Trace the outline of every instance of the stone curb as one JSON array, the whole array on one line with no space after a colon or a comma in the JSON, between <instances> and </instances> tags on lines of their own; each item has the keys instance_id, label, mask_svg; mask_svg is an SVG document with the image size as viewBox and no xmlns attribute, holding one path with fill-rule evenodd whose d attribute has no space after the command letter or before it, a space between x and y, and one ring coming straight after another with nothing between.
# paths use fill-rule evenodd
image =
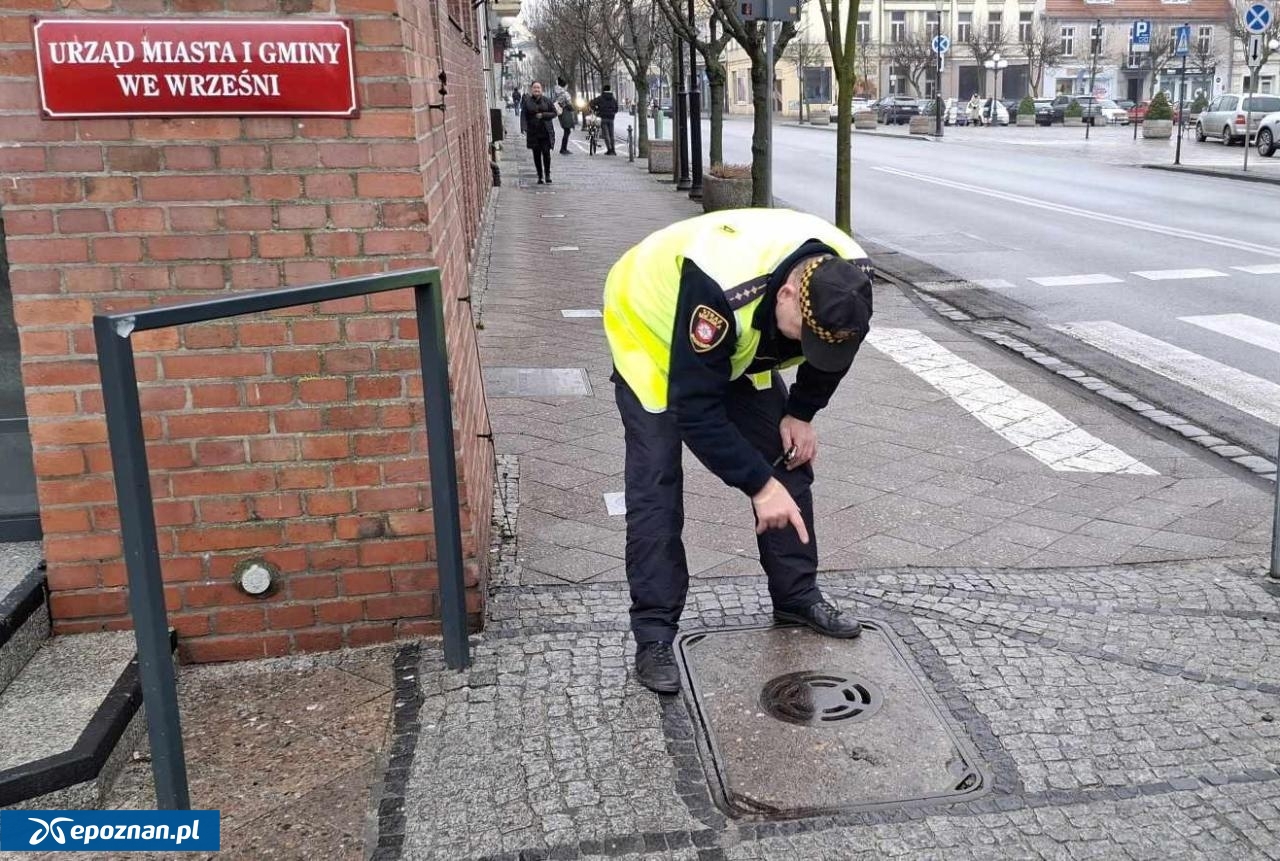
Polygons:
<instances>
[{"instance_id":1,"label":"stone curb","mask_svg":"<svg viewBox=\"0 0 1280 861\"><path fill-rule=\"evenodd\" d=\"M857 135L924 142L934 142L934 135L915 135L851 129L851 134ZM834 122L828 126L814 126L806 123L788 122L784 125L795 128L805 128L810 130L835 132L836 128Z\"/></svg>"},{"instance_id":2,"label":"stone curb","mask_svg":"<svg viewBox=\"0 0 1280 861\"><path fill-rule=\"evenodd\" d=\"M959 324L964 324L967 331L1013 352L1080 386L1132 411L1155 424L1171 429L1215 455L1247 469L1259 477L1275 482L1277 466L1274 462L1254 452L1212 435L1183 416L1154 406L1128 391L1089 374L1085 371L1036 347L1001 332L985 328L971 315L903 280L891 275L885 276L910 288L930 308L945 318Z\"/></svg>"},{"instance_id":3,"label":"stone curb","mask_svg":"<svg viewBox=\"0 0 1280 861\"><path fill-rule=\"evenodd\" d=\"M1231 168L1221 168L1174 165L1145 164L1140 166L1147 169L1166 171L1174 173L1182 173L1254 183L1280 185L1280 176L1268 176L1260 174L1251 174Z\"/></svg>"}]
</instances>

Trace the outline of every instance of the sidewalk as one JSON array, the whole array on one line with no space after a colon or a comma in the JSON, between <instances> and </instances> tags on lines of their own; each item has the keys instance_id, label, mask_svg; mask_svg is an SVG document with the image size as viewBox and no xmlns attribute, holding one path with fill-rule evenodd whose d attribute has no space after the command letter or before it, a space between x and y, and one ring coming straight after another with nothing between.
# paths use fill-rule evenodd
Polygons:
<instances>
[{"instance_id":1,"label":"sidewalk","mask_svg":"<svg viewBox=\"0 0 1280 861\"><path fill-rule=\"evenodd\" d=\"M878 284L873 337L818 426L821 447L815 495L823 590L882 630L984 778L975 793L931 804L853 804L844 791L862 784L887 803L896 797L892 761L858 753L838 772L808 771L805 788L826 813L726 816L719 805L747 778L732 756L745 743L766 776L802 770L838 737L825 727L799 728L785 751L746 730L761 714L722 719L707 699L655 697L631 679L622 517L611 513L612 495L622 493L623 449L599 318L561 313L599 310L603 275L624 249L647 232L699 211L686 197L623 158L553 157L554 186L536 187L521 140L508 143L487 260L488 288L476 301L501 484L487 629L473 640L476 663L466 673L445 672L432 649L399 701L422 705L397 711L398 746L381 811L381 858L1124 858L1280 858L1280 639L1273 587L1259 575L1270 527L1270 497L1169 436L1158 437L1036 367L1021 364L939 321L890 284ZM682 630L715 632L770 624L747 501L686 459L686 540L694 580ZM892 748L909 756L916 727L904 724ZM873 664L867 676L888 686L889 666ZM796 653L829 645L800 633ZM841 655L873 647L870 633ZM761 656L749 649L737 655L744 668Z\"/></svg>"}]
</instances>

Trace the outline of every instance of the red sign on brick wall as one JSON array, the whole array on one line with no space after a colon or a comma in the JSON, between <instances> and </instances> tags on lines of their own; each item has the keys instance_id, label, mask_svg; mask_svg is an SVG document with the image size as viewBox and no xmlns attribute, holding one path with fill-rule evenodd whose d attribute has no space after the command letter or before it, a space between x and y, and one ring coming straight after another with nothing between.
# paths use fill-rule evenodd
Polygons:
<instances>
[{"instance_id":1,"label":"red sign on brick wall","mask_svg":"<svg viewBox=\"0 0 1280 861\"><path fill-rule=\"evenodd\" d=\"M289 20L165 19L151 20L58 18L36 20L34 31L41 105L45 118L226 115L357 116L358 106L355 79L352 23L344 20Z\"/></svg>"}]
</instances>

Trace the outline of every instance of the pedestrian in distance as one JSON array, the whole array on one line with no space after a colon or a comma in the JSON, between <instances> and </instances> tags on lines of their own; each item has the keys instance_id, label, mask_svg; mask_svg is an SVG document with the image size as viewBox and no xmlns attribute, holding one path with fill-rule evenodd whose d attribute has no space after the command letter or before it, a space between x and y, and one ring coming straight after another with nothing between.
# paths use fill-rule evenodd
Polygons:
<instances>
[{"instance_id":1,"label":"pedestrian in distance","mask_svg":"<svg viewBox=\"0 0 1280 861\"><path fill-rule=\"evenodd\" d=\"M803 624L831 638L858 637L862 625L826 600L817 585L818 557L811 490L818 437L811 422L841 383L868 332L872 312L871 265L861 247L846 234L817 216L781 209L724 210L679 222L650 235L625 253L608 274L604 294L603 321L614 365L615 398L624 426L626 526L625 563L631 598L630 617L636 644L636 674L641 684L658 693L678 692L681 680L672 649L690 578L683 543L682 443L716 476L748 497L754 513L760 560L766 574L776 622ZM795 381L788 390L777 371L797 365Z\"/></svg>"},{"instance_id":2,"label":"pedestrian in distance","mask_svg":"<svg viewBox=\"0 0 1280 861\"><path fill-rule=\"evenodd\" d=\"M553 91L552 99L559 110L559 121L562 131L562 136L559 151L562 155L569 155L568 144L571 131L576 126L576 115L572 98L567 88L567 81L562 77L558 77L556 86Z\"/></svg>"},{"instance_id":3,"label":"pedestrian in distance","mask_svg":"<svg viewBox=\"0 0 1280 861\"><path fill-rule=\"evenodd\" d=\"M983 124L982 109L982 104L978 94L974 93L968 103L967 108L967 115L970 123L980 126Z\"/></svg>"},{"instance_id":4,"label":"pedestrian in distance","mask_svg":"<svg viewBox=\"0 0 1280 861\"><path fill-rule=\"evenodd\" d=\"M522 102L522 116L525 129L527 149L532 150L539 184L551 183L551 150L555 142L555 131L554 124L559 111L554 102L543 94L541 82L534 81L530 86L530 90Z\"/></svg>"},{"instance_id":5,"label":"pedestrian in distance","mask_svg":"<svg viewBox=\"0 0 1280 861\"><path fill-rule=\"evenodd\" d=\"M512 108L518 113L520 110L521 93L519 87L514 87L512 94Z\"/></svg>"},{"instance_id":6,"label":"pedestrian in distance","mask_svg":"<svg viewBox=\"0 0 1280 861\"><path fill-rule=\"evenodd\" d=\"M606 155L616 155L614 133L614 120L618 112L619 107L616 97L611 90L611 84L605 83L602 87L602 93L589 103L590 110L599 117L606 148Z\"/></svg>"}]
</instances>

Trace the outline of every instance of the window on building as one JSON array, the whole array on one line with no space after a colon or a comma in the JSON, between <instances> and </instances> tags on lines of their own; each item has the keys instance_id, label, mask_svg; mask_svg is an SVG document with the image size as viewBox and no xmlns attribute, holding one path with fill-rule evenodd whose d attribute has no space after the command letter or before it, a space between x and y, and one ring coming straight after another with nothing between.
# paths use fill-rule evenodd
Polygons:
<instances>
[{"instance_id":1,"label":"window on building","mask_svg":"<svg viewBox=\"0 0 1280 861\"><path fill-rule=\"evenodd\" d=\"M891 41L895 43L905 42L907 33L906 11L891 11Z\"/></svg>"},{"instance_id":2,"label":"window on building","mask_svg":"<svg viewBox=\"0 0 1280 861\"><path fill-rule=\"evenodd\" d=\"M804 98L807 103L829 104L833 102L832 95L832 71L830 67L805 67L804 72Z\"/></svg>"},{"instance_id":3,"label":"window on building","mask_svg":"<svg viewBox=\"0 0 1280 861\"><path fill-rule=\"evenodd\" d=\"M1032 41L1033 23L1033 11L1021 11L1019 14L1019 27L1018 38L1021 43L1028 43Z\"/></svg>"},{"instance_id":4,"label":"window on building","mask_svg":"<svg viewBox=\"0 0 1280 861\"><path fill-rule=\"evenodd\" d=\"M733 80L733 90L735 102L741 104L749 102L746 76L737 71L732 72Z\"/></svg>"},{"instance_id":5,"label":"window on building","mask_svg":"<svg viewBox=\"0 0 1280 861\"><path fill-rule=\"evenodd\" d=\"M987 37L989 41L994 43L1001 41L1002 26L1002 12L996 11L991 11L988 13L987 32Z\"/></svg>"},{"instance_id":6,"label":"window on building","mask_svg":"<svg viewBox=\"0 0 1280 861\"><path fill-rule=\"evenodd\" d=\"M927 39L932 43L933 38L939 35L939 12L935 10L925 12L925 34Z\"/></svg>"},{"instance_id":7,"label":"window on building","mask_svg":"<svg viewBox=\"0 0 1280 861\"><path fill-rule=\"evenodd\" d=\"M1206 56L1210 54L1212 48L1214 33L1214 27L1211 25L1203 25L1198 28L1197 37L1197 52Z\"/></svg>"},{"instance_id":8,"label":"window on building","mask_svg":"<svg viewBox=\"0 0 1280 861\"><path fill-rule=\"evenodd\" d=\"M973 14L971 11L965 12L963 11L958 13L957 33L957 40L962 43L967 43L972 41L972 30Z\"/></svg>"},{"instance_id":9,"label":"window on building","mask_svg":"<svg viewBox=\"0 0 1280 861\"><path fill-rule=\"evenodd\" d=\"M1072 26L1063 26L1060 31L1061 50L1064 57L1075 57L1075 28Z\"/></svg>"},{"instance_id":10,"label":"window on building","mask_svg":"<svg viewBox=\"0 0 1280 861\"><path fill-rule=\"evenodd\" d=\"M869 43L871 40L871 12L859 12L857 28L857 38L860 43Z\"/></svg>"},{"instance_id":11,"label":"window on building","mask_svg":"<svg viewBox=\"0 0 1280 861\"><path fill-rule=\"evenodd\" d=\"M1095 53L1102 54L1105 50L1106 33L1105 28L1096 24L1091 24L1089 28L1090 52Z\"/></svg>"},{"instance_id":12,"label":"window on building","mask_svg":"<svg viewBox=\"0 0 1280 861\"><path fill-rule=\"evenodd\" d=\"M1126 67L1135 69L1140 68L1145 64L1149 54L1144 52L1137 52L1129 51L1126 58Z\"/></svg>"}]
</instances>

